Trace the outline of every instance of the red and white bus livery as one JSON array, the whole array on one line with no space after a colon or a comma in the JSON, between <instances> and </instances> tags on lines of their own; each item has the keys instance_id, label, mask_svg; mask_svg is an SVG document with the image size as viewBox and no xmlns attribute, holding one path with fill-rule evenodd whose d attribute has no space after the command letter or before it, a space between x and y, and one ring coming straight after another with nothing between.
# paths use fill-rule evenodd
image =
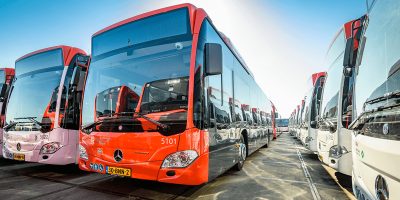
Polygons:
<instances>
[{"instance_id":1,"label":"red and white bus livery","mask_svg":"<svg viewBox=\"0 0 400 200\"><path fill-rule=\"evenodd\" d=\"M79 144L79 166L82 170L178 184L197 185L211 180L235 165L240 171L247 156L269 142L269 137L273 132L272 107L270 101L256 83L251 72L229 39L215 28L210 18L203 9L199 9L190 4L182 4L153 11L130 18L110 26L92 35L92 61L85 83ZM127 92L121 92L123 87L128 88Z\"/></svg>"}]
</instances>

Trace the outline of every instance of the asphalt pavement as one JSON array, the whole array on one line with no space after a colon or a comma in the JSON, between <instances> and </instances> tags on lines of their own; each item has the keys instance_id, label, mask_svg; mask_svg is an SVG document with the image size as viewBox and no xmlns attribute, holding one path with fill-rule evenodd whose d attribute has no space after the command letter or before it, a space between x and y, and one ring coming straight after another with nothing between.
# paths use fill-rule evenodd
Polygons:
<instances>
[{"instance_id":1,"label":"asphalt pavement","mask_svg":"<svg viewBox=\"0 0 400 200\"><path fill-rule=\"evenodd\" d=\"M0 199L107 199L166 199L170 200L177 199L289 199L355 199L351 189L351 177L340 173L322 164L315 153L304 148L299 141L288 133L284 133L272 141L268 147L263 147L248 157L242 170L238 171L231 169L210 182L197 186L176 185L107 175L79 170L77 165L58 166L7 160L0 157Z\"/></svg>"}]
</instances>

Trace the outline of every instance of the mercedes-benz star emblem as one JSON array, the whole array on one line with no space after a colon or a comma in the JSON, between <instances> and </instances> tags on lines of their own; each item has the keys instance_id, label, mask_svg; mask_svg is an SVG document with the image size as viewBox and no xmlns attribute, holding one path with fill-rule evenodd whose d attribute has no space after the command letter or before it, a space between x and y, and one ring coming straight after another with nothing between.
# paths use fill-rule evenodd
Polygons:
<instances>
[{"instance_id":1,"label":"mercedes-benz star emblem","mask_svg":"<svg viewBox=\"0 0 400 200\"><path fill-rule=\"evenodd\" d=\"M17 150L20 151L21 149L21 144L19 142L17 145Z\"/></svg>"},{"instance_id":2,"label":"mercedes-benz star emblem","mask_svg":"<svg viewBox=\"0 0 400 200\"><path fill-rule=\"evenodd\" d=\"M379 200L388 200L389 198L389 188L387 183L385 179L385 178L380 175L378 175L375 182L375 188L376 196L377 196Z\"/></svg>"},{"instance_id":3,"label":"mercedes-benz star emblem","mask_svg":"<svg viewBox=\"0 0 400 200\"><path fill-rule=\"evenodd\" d=\"M383 127L383 134L387 135L389 132L389 125L388 124L384 124Z\"/></svg>"},{"instance_id":4,"label":"mercedes-benz star emblem","mask_svg":"<svg viewBox=\"0 0 400 200\"><path fill-rule=\"evenodd\" d=\"M123 158L123 154L121 150L117 149L116 151L115 149L114 155L114 159L116 162L120 162Z\"/></svg>"}]
</instances>

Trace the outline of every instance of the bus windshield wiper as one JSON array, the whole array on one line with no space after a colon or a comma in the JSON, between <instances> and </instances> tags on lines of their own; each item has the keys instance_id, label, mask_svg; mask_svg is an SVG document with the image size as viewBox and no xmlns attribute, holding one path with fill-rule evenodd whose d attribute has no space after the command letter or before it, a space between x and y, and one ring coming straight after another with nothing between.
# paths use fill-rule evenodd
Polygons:
<instances>
[{"instance_id":1,"label":"bus windshield wiper","mask_svg":"<svg viewBox=\"0 0 400 200\"><path fill-rule=\"evenodd\" d=\"M19 123L20 122L13 122L3 127L3 129L7 129L12 127Z\"/></svg>"},{"instance_id":2,"label":"bus windshield wiper","mask_svg":"<svg viewBox=\"0 0 400 200\"><path fill-rule=\"evenodd\" d=\"M364 112L362 112L348 127L349 130L361 130L362 128L365 124L366 123L360 123L360 119L366 114L371 113L374 111L372 110Z\"/></svg>"},{"instance_id":3,"label":"bus windshield wiper","mask_svg":"<svg viewBox=\"0 0 400 200\"><path fill-rule=\"evenodd\" d=\"M38 117L21 117L19 118L14 118L15 120L20 119L27 119L34 123L38 125L42 128L44 129L47 127L42 123L41 123L34 119Z\"/></svg>"},{"instance_id":4,"label":"bus windshield wiper","mask_svg":"<svg viewBox=\"0 0 400 200\"><path fill-rule=\"evenodd\" d=\"M387 93L380 97L375 98L371 100L366 101L365 103L368 104L372 104L383 101L394 98L399 97L400 97L400 90L398 90L391 92Z\"/></svg>"},{"instance_id":5,"label":"bus windshield wiper","mask_svg":"<svg viewBox=\"0 0 400 200\"><path fill-rule=\"evenodd\" d=\"M113 113L117 115L130 114L134 114L140 117L145 119L150 122L151 122L156 125L162 128L163 129L167 129L171 128L169 126L158 121L147 117L136 112L123 112L119 113Z\"/></svg>"},{"instance_id":6,"label":"bus windshield wiper","mask_svg":"<svg viewBox=\"0 0 400 200\"><path fill-rule=\"evenodd\" d=\"M396 101L389 102L384 106L378 106L370 110L362 112L357 118L357 119L352 122L349 126L349 129L352 130L361 130L365 124L364 122L368 120L369 119L365 119L363 123L360 122L360 120L365 114L381 111L388 108L399 106L400 104L399 100L394 100ZM400 90L398 90L391 92L387 93L380 97L375 98L371 100L366 101L365 104L373 104L387 100L398 97L400 97ZM395 102L391 105L389 104L393 102Z\"/></svg>"},{"instance_id":7,"label":"bus windshield wiper","mask_svg":"<svg viewBox=\"0 0 400 200\"><path fill-rule=\"evenodd\" d=\"M169 126L155 120L139 114L135 112L121 112L119 113L112 113L115 115L133 114L135 114L140 117L145 119L154 124L164 129L168 129L170 128ZM135 116L131 115L133 116L128 116L110 117L104 118L96 121L83 127L84 130L89 129L102 123L105 121L113 120L115 119L128 118L132 118Z\"/></svg>"},{"instance_id":8,"label":"bus windshield wiper","mask_svg":"<svg viewBox=\"0 0 400 200\"><path fill-rule=\"evenodd\" d=\"M394 107L400 106L400 102L396 101L399 103L395 103L391 105L381 106L379 106L373 109L366 111L362 112L349 126L349 129L352 130L361 130L365 124L366 120L367 122L370 118L362 120L364 121L362 124L360 121L361 118L364 117L365 114L373 113L375 112L382 111L382 110Z\"/></svg>"}]
</instances>

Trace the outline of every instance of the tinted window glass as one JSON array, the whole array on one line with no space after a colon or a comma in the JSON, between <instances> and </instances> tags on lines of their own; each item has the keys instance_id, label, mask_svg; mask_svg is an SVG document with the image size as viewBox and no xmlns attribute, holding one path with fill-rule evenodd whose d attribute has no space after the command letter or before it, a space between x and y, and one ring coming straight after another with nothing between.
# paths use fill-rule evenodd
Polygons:
<instances>
[{"instance_id":1,"label":"tinted window glass","mask_svg":"<svg viewBox=\"0 0 400 200\"><path fill-rule=\"evenodd\" d=\"M92 42L92 53L94 57L110 51L147 42L181 35L190 34L190 27L188 13L188 8L183 8L181 9L175 10L138 20L110 30L93 37Z\"/></svg>"},{"instance_id":2,"label":"tinted window glass","mask_svg":"<svg viewBox=\"0 0 400 200\"><path fill-rule=\"evenodd\" d=\"M57 49L33 55L23 59L15 63L15 76L17 77L24 74L35 71L53 67L63 66L63 55L61 47L60 49Z\"/></svg>"}]
</instances>

